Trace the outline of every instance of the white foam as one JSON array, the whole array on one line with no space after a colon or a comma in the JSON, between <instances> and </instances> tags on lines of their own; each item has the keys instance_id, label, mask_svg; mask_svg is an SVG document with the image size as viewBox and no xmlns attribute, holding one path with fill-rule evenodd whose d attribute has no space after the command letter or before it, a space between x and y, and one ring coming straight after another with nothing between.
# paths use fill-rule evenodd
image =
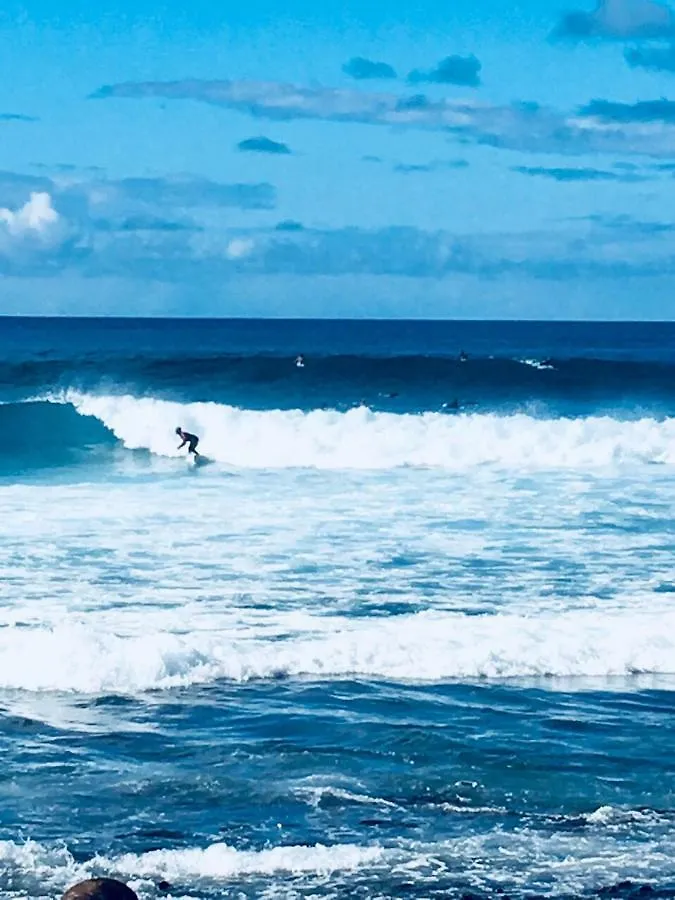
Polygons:
<instances>
[{"instance_id":1,"label":"white foam","mask_svg":"<svg viewBox=\"0 0 675 900\"><path fill-rule=\"evenodd\" d=\"M584 817L590 825L602 826L617 829L635 824L645 826L669 825L671 820L654 810L644 809L639 810L612 806L602 806Z\"/></svg>"},{"instance_id":2,"label":"white foam","mask_svg":"<svg viewBox=\"0 0 675 900\"><path fill-rule=\"evenodd\" d=\"M608 417L538 419L522 414L502 417L490 414L448 416L440 413L410 414L376 413L362 407L345 412L318 410L304 412L297 410L252 411L213 403L181 403L127 396L96 396L71 393L66 396L80 413L97 417L130 449L142 448L164 457L179 456L174 428L179 425L200 436L202 452L221 463L243 468L386 469L403 466L439 467L458 471L484 464L502 468L594 468L627 463L675 463L675 419L624 421Z\"/></svg>"},{"instance_id":3,"label":"white foam","mask_svg":"<svg viewBox=\"0 0 675 900\"><path fill-rule=\"evenodd\" d=\"M117 871L136 877L163 877L170 881L196 877L214 879L234 877L250 874L271 875L277 873L326 875L340 871L353 871L362 866L376 862L384 856L381 848L350 845L281 846L259 851L244 851L235 849L223 843L216 843L204 849L158 850L139 855L127 854L115 859L114 866Z\"/></svg>"},{"instance_id":4,"label":"white foam","mask_svg":"<svg viewBox=\"0 0 675 900\"><path fill-rule=\"evenodd\" d=\"M625 835L611 828L594 827L581 834L539 832L528 827L509 832L501 827L487 832L436 842L400 840L392 847L354 845L312 846L292 845L244 852L220 842L204 848L192 847L110 857L99 856L78 865L67 848L53 848L32 842L21 844L0 840L0 890L3 896L26 898L58 895L68 886L87 877L106 875L126 880L143 897L156 895L153 885L163 878L174 884L170 896L188 898L201 888L236 889L237 879L245 879L249 889L256 878L273 878L276 893L289 889L293 880L300 878L306 883L332 876L336 888L356 872L362 884L366 878L391 887L413 879L421 884L439 883L456 892L472 889L493 893L497 885L508 892L543 892L548 896L583 895L628 879L635 883L667 884L675 875L673 832L669 826L656 821L631 825L629 815L625 829L640 836L640 841L626 841Z\"/></svg>"},{"instance_id":5,"label":"white foam","mask_svg":"<svg viewBox=\"0 0 675 900\"><path fill-rule=\"evenodd\" d=\"M357 805L375 806L397 809L397 804L381 798L374 797L329 784L316 784L308 783L298 786L295 791L296 795L307 800L310 805L316 808L327 798L349 805Z\"/></svg>"},{"instance_id":6,"label":"white foam","mask_svg":"<svg viewBox=\"0 0 675 900\"><path fill-rule=\"evenodd\" d=\"M545 370L552 370L555 368L552 364L544 362L534 359L523 359L519 361L520 363L534 368L542 371Z\"/></svg>"},{"instance_id":7,"label":"white foam","mask_svg":"<svg viewBox=\"0 0 675 900\"><path fill-rule=\"evenodd\" d=\"M127 854L114 858L96 856L86 863L77 864L66 846L51 847L32 841L21 843L0 840L0 892L7 886L4 879L9 876L10 883L15 889L22 885L27 900L51 888L50 895L86 878L106 876L122 878L144 895L141 887L163 879L181 882L210 881L256 875L281 877L288 875L324 876L342 872L352 872L364 866L375 864L386 855L380 847L363 847L348 844L307 846L301 845L282 846L258 851L242 851L222 843L216 843L204 848L153 851L142 854Z\"/></svg>"},{"instance_id":8,"label":"white foam","mask_svg":"<svg viewBox=\"0 0 675 900\"><path fill-rule=\"evenodd\" d=\"M471 616L453 613L429 612L372 621L335 616L288 615L272 614L270 621L232 626L229 630L147 633L140 622L138 634L114 634L95 624L43 628L7 627L0 631L0 688L33 691L73 691L87 694L131 693L227 679L237 681L299 676L322 678L369 677L387 680L435 682L450 679L495 679L554 676L569 678L604 678L642 673L675 674L675 611L635 612L628 610L606 614L594 609L533 617L510 615Z\"/></svg>"}]
</instances>

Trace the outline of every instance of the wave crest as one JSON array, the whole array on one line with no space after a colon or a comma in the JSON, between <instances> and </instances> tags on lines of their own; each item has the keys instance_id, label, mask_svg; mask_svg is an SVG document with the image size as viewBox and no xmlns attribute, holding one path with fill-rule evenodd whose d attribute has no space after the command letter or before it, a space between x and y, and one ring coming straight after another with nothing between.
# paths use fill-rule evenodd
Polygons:
<instances>
[{"instance_id":1,"label":"wave crest","mask_svg":"<svg viewBox=\"0 0 675 900\"><path fill-rule=\"evenodd\" d=\"M159 456L178 456L175 426L179 425L201 437L200 451L222 464L243 468L387 469L404 466L435 467L459 471L481 464L503 468L592 468L624 463L675 463L675 419L645 418L629 421L606 417L539 419L523 414L500 416L492 414L398 414L372 411L362 406L346 412L285 410L254 411L215 403L180 403L150 398L69 394L68 399L82 415L98 418L128 449L145 449Z\"/></svg>"},{"instance_id":2,"label":"wave crest","mask_svg":"<svg viewBox=\"0 0 675 900\"><path fill-rule=\"evenodd\" d=\"M426 612L367 623L344 617L307 617L300 624L277 613L274 622L288 633L288 638L270 640L264 629L252 628L244 633L196 630L186 634L163 633L120 636L90 625L61 625L49 630L13 626L0 630L0 689L108 694L128 694L224 680L245 681L295 677L342 679L356 676L395 681L440 682L450 680L537 678L624 678L640 674L675 675L675 630L675 613L656 609L650 613L616 612L609 615L591 610L534 617L511 615L468 616L456 613Z\"/></svg>"}]
</instances>

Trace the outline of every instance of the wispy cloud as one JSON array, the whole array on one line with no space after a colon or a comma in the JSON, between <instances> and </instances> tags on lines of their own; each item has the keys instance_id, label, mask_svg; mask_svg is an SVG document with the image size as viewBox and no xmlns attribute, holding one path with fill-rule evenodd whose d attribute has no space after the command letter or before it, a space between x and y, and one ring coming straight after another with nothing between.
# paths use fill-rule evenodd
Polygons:
<instances>
[{"instance_id":1,"label":"wispy cloud","mask_svg":"<svg viewBox=\"0 0 675 900\"><path fill-rule=\"evenodd\" d=\"M0 170L0 206L8 207L17 206L24 203L27 196L33 193L52 193L54 183L50 177L31 175Z\"/></svg>"},{"instance_id":2,"label":"wispy cloud","mask_svg":"<svg viewBox=\"0 0 675 900\"><path fill-rule=\"evenodd\" d=\"M361 57L354 57L342 66L342 72L357 80L384 80L397 78L397 74L393 67L387 63L379 61L374 61Z\"/></svg>"},{"instance_id":3,"label":"wispy cloud","mask_svg":"<svg viewBox=\"0 0 675 900\"><path fill-rule=\"evenodd\" d=\"M576 40L593 39L619 40L656 39L675 35L675 17L669 7L654 0L601 0L593 12L576 11L568 12L562 18L554 32L553 37Z\"/></svg>"},{"instance_id":4,"label":"wispy cloud","mask_svg":"<svg viewBox=\"0 0 675 900\"><path fill-rule=\"evenodd\" d=\"M90 222L91 227L97 231L124 233L125 232L162 232L166 233L183 232L201 232L205 229L190 218L164 218L150 214L137 214L126 217L106 218L92 218Z\"/></svg>"},{"instance_id":5,"label":"wispy cloud","mask_svg":"<svg viewBox=\"0 0 675 900\"><path fill-rule=\"evenodd\" d=\"M604 123L633 124L642 124L659 123L668 124L675 123L675 102L665 99L645 101L639 101L635 103L625 103L598 99L594 99L580 109L580 115L597 119Z\"/></svg>"},{"instance_id":6,"label":"wispy cloud","mask_svg":"<svg viewBox=\"0 0 675 900\"><path fill-rule=\"evenodd\" d=\"M0 121L7 122L23 122L27 123L39 121L36 117L34 117L22 114L10 113L0 113Z\"/></svg>"},{"instance_id":7,"label":"wispy cloud","mask_svg":"<svg viewBox=\"0 0 675 900\"><path fill-rule=\"evenodd\" d=\"M519 102L508 105L490 105L464 99L430 99L422 94L405 96L389 93L298 86L273 82L206 81L120 83L102 88L94 96L101 98L127 98L160 97L173 100L192 100L236 110L254 117L273 120L308 119L446 131L461 141L526 152L569 154L605 153L626 155L671 156L675 153L675 121L669 110L669 101L646 101L634 105L595 100L578 110L568 114L534 103Z\"/></svg>"},{"instance_id":8,"label":"wispy cloud","mask_svg":"<svg viewBox=\"0 0 675 900\"><path fill-rule=\"evenodd\" d=\"M103 202L107 199L171 205L180 208L213 207L232 207L244 209L272 209L275 202L275 192L273 187L267 183L250 184L242 183L226 184L194 176L177 177L129 178L117 180L102 180L89 182L88 191L95 196L97 202Z\"/></svg>"},{"instance_id":9,"label":"wispy cloud","mask_svg":"<svg viewBox=\"0 0 675 900\"><path fill-rule=\"evenodd\" d=\"M589 167L538 167L518 166L512 167L513 171L526 175L546 178L561 182L574 182L605 181L629 183L647 181L648 177L631 169L615 171L605 170Z\"/></svg>"},{"instance_id":10,"label":"wispy cloud","mask_svg":"<svg viewBox=\"0 0 675 900\"><path fill-rule=\"evenodd\" d=\"M277 231L298 232L304 230L304 227L301 223L294 220L281 220L275 227Z\"/></svg>"},{"instance_id":11,"label":"wispy cloud","mask_svg":"<svg viewBox=\"0 0 675 900\"><path fill-rule=\"evenodd\" d=\"M454 170L467 168L469 165L468 161L463 159L458 159L454 160L434 160L428 163L422 164L411 164L399 163L395 164L393 168L395 172L402 174L408 174L429 173L444 170Z\"/></svg>"},{"instance_id":12,"label":"wispy cloud","mask_svg":"<svg viewBox=\"0 0 675 900\"><path fill-rule=\"evenodd\" d=\"M632 241L648 239L652 236L675 232L675 224L671 222L650 221L640 220L626 214L609 215L605 214L592 214L581 219L590 222L598 228L606 232L622 232Z\"/></svg>"},{"instance_id":13,"label":"wispy cloud","mask_svg":"<svg viewBox=\"0 0 675 900\"><path fill-rule=\"evenodd\" d=\"M434 67L428 70L415 69L409 73L408 80L411 84L422 83L452 84L461 86L476 87L480 86L480 73L482 66L479 60L473 55L465 57L454 55L445 58Z\"/></svg>"},{"instance_id":14,"label":"wispy cloud","mask_svg":"<svg viewBox=\"0 0 675 900\"><path fill-rule=\"evenodd\" d=\"M263 136L259 136L246 139L239 142L237 146L239 151L260 153L274 155L287 155L291 153L290 148L284 143L278 142Z\"/></svg>"},{"instance_id":15,"label":"wispy cloud","mask_svg":"<svg viewBox=\"0 0 675 900\"><path fill-rule=\"evenodd\" d=\"M629 66L633 68L643 68L658 71L662 71L675 72L675 45L670 45L665 47L657 46L650 46L638 48L632 48L625 51L624 56Z\"/></svg>"},{"instance_id":16,"label":"wispy cloud","mask_svg":"<svg viewBox=\"0 0 675 900\"><path fill-rule=\"evenodd\" d=\"M42 163L34 163L30 163L30 168L41 171L61 174L91 176L92 174L99 175L104 175L104 170L102 167L93 165L85 166L80 166L70 163L60 163L49 165Z\"/></svg>"}]
</instances>

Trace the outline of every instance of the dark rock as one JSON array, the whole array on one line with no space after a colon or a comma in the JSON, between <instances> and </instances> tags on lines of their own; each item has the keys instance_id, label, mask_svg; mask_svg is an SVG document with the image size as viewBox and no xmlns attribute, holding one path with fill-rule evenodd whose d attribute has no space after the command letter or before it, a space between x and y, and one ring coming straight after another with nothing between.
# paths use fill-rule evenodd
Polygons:
<instances>
[{"instance_id":1,"label":"dark rock","mask_svg":"<svg viewBox=\"0 0 675 900\"><path fill-rule=\"evenodd\" d=\"M113 879L101 878L103 879L93 879L81 882L67 890L63 896L62 900L138 900L137 894L123 883Z\"/></svg>"}]
</instances>

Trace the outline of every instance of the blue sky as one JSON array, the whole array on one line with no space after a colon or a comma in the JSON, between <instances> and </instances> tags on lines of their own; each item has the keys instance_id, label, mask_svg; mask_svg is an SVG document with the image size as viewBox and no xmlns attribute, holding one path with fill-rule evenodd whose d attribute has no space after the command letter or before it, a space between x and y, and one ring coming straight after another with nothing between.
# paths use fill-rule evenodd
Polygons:
<instances>
[{"instance_id":1,"label":"blue sky","mask_svg":"<svg viewBox=\"0 0 675 900\"><path fill-rule=\"evenodd\" d=\"M250 0L244 5L210 0L100 0L98 4L76 0L8 0L0 12L0 50L7 75L0 84L0 314L105 314L584 318L675 318L675 12L654 0L604 0L598 6L541 0L392 3L346 0Z\"/></svg>"}]
</instances>

